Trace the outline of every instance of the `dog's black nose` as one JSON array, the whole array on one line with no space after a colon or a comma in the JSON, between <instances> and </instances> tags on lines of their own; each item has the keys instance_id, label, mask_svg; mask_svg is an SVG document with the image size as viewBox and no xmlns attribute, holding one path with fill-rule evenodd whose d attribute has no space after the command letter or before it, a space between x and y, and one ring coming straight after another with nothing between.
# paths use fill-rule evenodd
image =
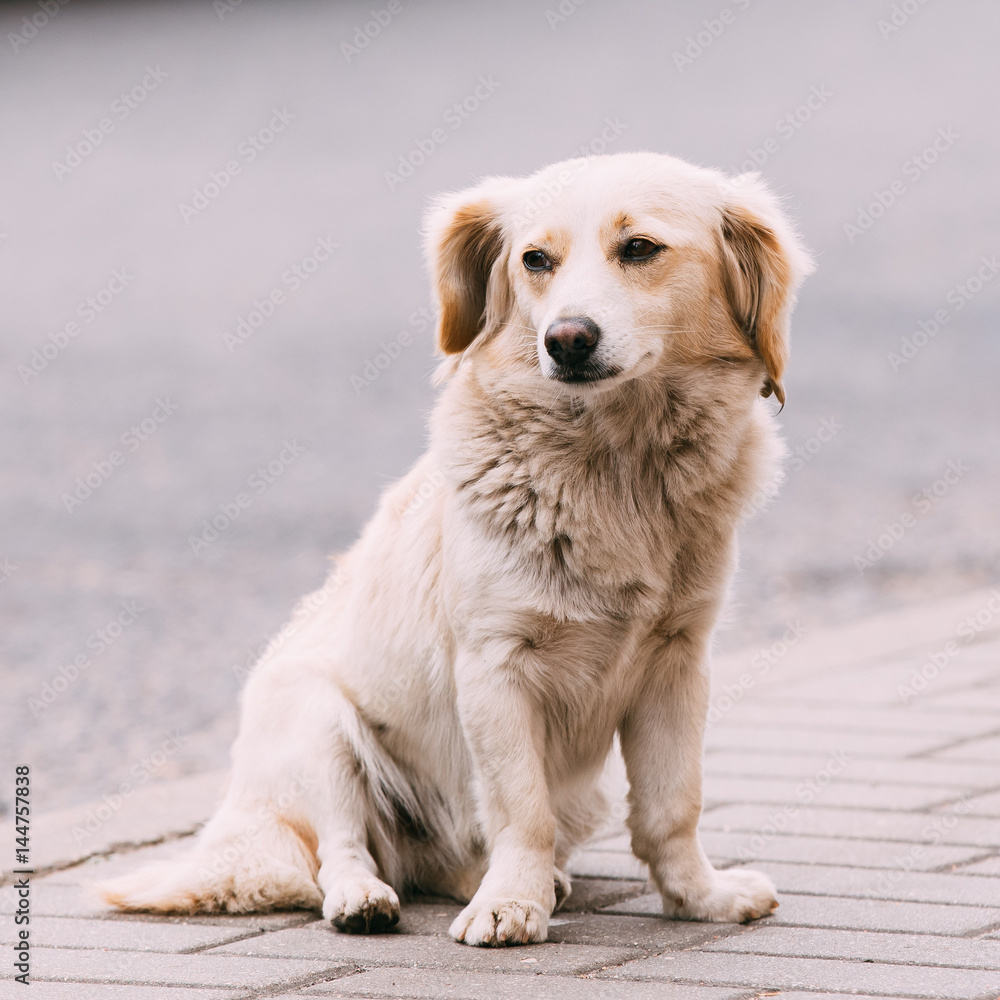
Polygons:
<instances>
[{"instance_id":1,"label":"dog's black nose","mask_svg":"<svg viewBox=\"0 0 1000 1000\"><path fill-rule=\"evenodd\" d=\"M600 338L600 329L591 319L584 317L574 317L557 320L550 325L545 334L544 345L550 357L560 366L571 367L580 365L590 357Z\"/></svg>"}]
</instances>

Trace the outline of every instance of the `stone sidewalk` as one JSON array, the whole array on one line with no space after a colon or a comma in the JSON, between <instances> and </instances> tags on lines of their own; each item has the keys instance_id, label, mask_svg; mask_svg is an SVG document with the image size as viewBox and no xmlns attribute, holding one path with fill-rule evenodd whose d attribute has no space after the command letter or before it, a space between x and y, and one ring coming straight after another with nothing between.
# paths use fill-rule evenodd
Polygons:
<instances>
[{"instance_id":1,"label":"stone sidewalk","mask_svg":"<svg viewBox=\"0 0 1000 1000\"><path fill-rule=\"evenodd\" d=\"M3 959L0 997L158 1000L289 997L641 1000L716 1000L773 996L794 1000L857 996L993 1000L1000 994L1000 590L986 591L829 631L791 622L784 641L717 661L706 751L706 803L702 826L705 848L718 866L750 864L775 878L781 904L775 916L744 926L664 922L641 866L631 857L617 806L611 826L576 859L573 897L552 922L548 944L483 951L456 945L446 935L458 904L427 898L405 905L398 933L367 938L338 934L309 912L237 917L159 918L114 914L93 898L87 883L184 848L184 839L210 811L223 777L217 774L146 788L129 799L34 818L32 840L31 993L12 980L15 894L9 872L0 893ZM10 824L0 827L0 843L13 844Z\"/></svg>"}]
</instances>

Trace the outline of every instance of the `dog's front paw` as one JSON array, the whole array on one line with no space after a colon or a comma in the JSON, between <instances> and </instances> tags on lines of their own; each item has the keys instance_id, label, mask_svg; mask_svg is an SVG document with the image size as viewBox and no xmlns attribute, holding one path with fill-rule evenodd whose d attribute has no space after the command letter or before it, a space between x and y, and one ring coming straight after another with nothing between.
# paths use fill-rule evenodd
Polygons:
<instances>
[{"instance_id":1,"label":"dog's front paw","mask_svg":"<svg viewBox=\"0 0 1000 1000\"><path fill-rule=\"evenodd\" d=\"M668 894L664 894L664 914L690 920L733 923L739 923L769 915L778 907L775 887L768 877L758 872L744 869L730 869L722 871L713 870L708 892L686 896L683 900L672 900Z\"/></svg>"},{"instance_id":2,"label":"dog's front paw","mask_svg":"<svg viewBox=\"0 0 1000 1000\"><path fill-rule=\"evenodd\" d=\"M480 901L474 899L451 924L450 933L456 941L479 946L501 946L518 945L545 941L547 935L548 913L540 904L528 900Z\"/></svg>"},{"instance_id":3,"label":"dog's front paw","mask_svg":"<svg viewBox=\"0 0 1000 1000\"><path fill-rule=\"evenodd\" d=\"M373 877L365 879L357 879L335 886L326 895L323 906L323 914L338 930L355 933L377 933L387 931L399 921L400 906L397 894L390 886Z\"/></svg>"}]
</instances>

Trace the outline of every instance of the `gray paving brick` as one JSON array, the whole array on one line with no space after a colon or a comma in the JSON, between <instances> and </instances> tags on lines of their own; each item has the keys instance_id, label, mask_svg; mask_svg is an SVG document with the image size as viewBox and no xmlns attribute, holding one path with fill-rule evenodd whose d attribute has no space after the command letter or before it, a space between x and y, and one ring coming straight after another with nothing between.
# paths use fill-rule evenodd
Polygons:
<instances>
[{"instance_id":1,"label":"gray paving brick","mask_svg":"<svg viewBox=\"0 0 1000 1000\"><path fill-rule=\"evenodd\" d=\"M648 871L645 865L639 862L629 851L583 850L574 855L570 863L570 875L612 879L645 880L648 876Z\"/></svg>"},{"instance_id":2,"label":"gray paving brick","mask_svg":"<svg viewBox=\"0 0 1000 1000\"><path fill-rule=\"evenodd\" d=\"M661 956L640 960L600 974L602 978L629 979L656 979L671 982L688 982L712 985L742 986L775 990L821 990L855 994L896 995L947 1000L970 1000L997 988L997 973L993 971L962 970L816 958L795 958L741 954L736 955L702 952L685 952L670 956Z\"/></svg>"},{"instance_id":3,"label":"gray paving brick","mask_svg":"<svg viewBox=\"0 0 1000 1000\"><path fill-rule=\"evenodd\" d=\"M1000 819L1000 789L981 795L964 798L964 803L968 808L971 815L978 817L990 817L994 819ZM943 806L934 811L947 811L949 807ZM998 832L997 841L1000 847L1000 832ZM998 831L1000 831L1000 823L997 823ZM998 768L998 777L1000 777L1000 768Z\"/></svg>"},{"instance_id":4,"label":"gray paving brick","mask_svg":"<svg viewBox=\"0 0 1000 1000\"><path fill-rule=\"evenodd\" d=\"M27 992L22 984L9 980L0 980L0 1000L52 1000L225 1000L232 1000L234 992L228 989L216 989L156 987L129 985L48 982L32 981Z\"/></svg>"},{"instance_id":5,"label":"gray paving brick","mask_svg":"<svg viewBox=\"0 0 1000 1000\"><path fill-rule=\"evenodd\" d=\"M653 952L678 950L700 944L721 934L731 932L734 925L709 924L664 919L658 910L651 916L624 916L605 914L557 914L549 923L549 941L609 947L637 947Z\"/></svg>"},{"instance_id":6,"label":"gray paving brick","mask_svg":"<svg viewBox=\"0 0 1000 1000\"><path fill-rule=\"evenodd\" d=\"M780 891L808 894L910 901L996 908L1000 902L1000 879L971 875L875 870L819 865L798 865L761 861L751 866L770 875Z\"/></svg>"},{"instance_id":7,"label":"gray paving brick","mask_svg":"<svg viewBox=\"0 0 1000 1000\"><path fill-rule=\"evenodd\" d=\"M527 948L481 949L458 944L442 936L387 934L373 936L342 934L325 924L281 931L214 949L204 955L248 956L257 959L320 959L334 963L358 963L385 966L409 966L425 968L444 968L456 971L479 972L497 971L575 975L626 961L642 953L642 949L633 947L544 943Z\"/></svg>"},{"instance_id":8,"label":"gray paving brick","mask_svg":"<svg viewBox=\"0 0 1000 1000\"><path fill-rule=\"evenodd\" d=\"M827 807L838 807L903 810L923 809L962 796L965 787L879 783L869 783L857 781L836 780L823 788L821 794L822 804ZM727 776L708 774L703 785L703 793L707 808L723 803L799 804L807 787L804 780L742 776ZM820 762L816 765L817 770L824 765Z\"/></svg>"},{"instance_id":9,"label":"gray paving brick","mask_svg":"<svg viewBox=\"0 0 1000 1000\"><path fill-rule=\"evenodd\" d=\"M996 877L1000 877L1000 855L996 855L961 867L958 872L962 874L972 874Z\"/></svg>"},{"instance_id":10,"label":"gray paving brick","mask_svg":"<svg viewBox=\"0 0 1000 1000\"><path fill-rule=\"evenodd\" d=\"M226 927L159 922L106 920L33 916L31 924L31 942L33 946L105 949L134 952L143 951L176 953L193 949L215 946L233 941L245 935L247 931L241 927ZM6 945L15 943L17 927L5 921L0 927L0 943Z\"/></svg>"},{"instance_id":11,"label":"gray paving brick","mask_svg":"<svg viewBox=\"0 0 1000 1000\"><path fill-rule=\"evenodd\" d=\"M268 959L219 954L173 955L132 952L44 948L36 953L32 962L32 978L38 980L126 983L142 985L236 987L264 988L309 981L325 975L332 977L343 971L343 966L332 959L323 961ZM10 975L6 966L2 971L4 975Z\"/></svg>"},{"instance_id":12,"label":"gray paving brick","mask_svg":"<svg viewBox=\"0 0 1000 1000\"><path fill-rule=\"evenodd\" d=\"M1000 762L1000 734L971 741L933 753L933 759L964 761Z\"/></svg>"},{"instance_id":13,"label":"gray paving brick","mask_svg":"<svg viewBox=\"0 0 1000 1000\"><path fill-rule=\"evenodd\" d=\"M749 927L719 940L702 945L699 950L806 957L837 958L894 964L942 966L975 969L1000 969L1000 942L921 934L911 934L791 927L766 925Z\"/></svg>"},{"instance_id":14,"label":"gray paving brick","mask_svg":"<svg viewBox=\"0 0 1000 1000\"><path fill-rule=\"evenodd\" d=\"M798 808L792 815L786 816L787 824L782 831L789 835L807 835L867 839L930 844L970 845L987 848L996 846L1000 832L1000 825L994 819L952 814L944 824L940 814L911 814L889 811L831 809L818 805ZM757 832L774 821L775 809L757 805L734 805L713 810L702 817L701 826L703 830Z\"/></svg>"},{"instance_id":15,"label":"gray paving brick","mask_svg":"<svg viewBox=\"0 0 1000 1000\"><path fill-rule=\"evenodd\" d=\"M700 987L691 985L675 986L661 983L621 982L551 976L516 976L497 974L464 974L404 969L384 969L369 971L327 984L310 988L296 995L380 998L399 998L403 1000L519 1000L737 1000L747 995L742 989Z\"/></svg>"},{"instance_id":16,"label":"gray paving brick","mask_svg":"<svg viewBox=\"0 0 1000 1000\"><path fill-rule=\"evenodd\" d=\"M576 912L595 911L614 903L639 896L648 891L648 882L641 880L602 879L582 877L573 878L571 895L560 912L569 913Z\"/></svg>"},{"instance_id":17,"label":"gray paving brick","mask_svg":"<svg viewBox=\"0 0 1000 1000\"><path fill-rule=\"evenodd\" d=\"M884 841L815 836L804 837L748 833L724 833L716 831L704 831L701 836L702 844L710 858L749 861L758 859L809 864L824 864L871 868L892 868L908 851L897 841ZM981 855L981 848L922 845L922 851L912 859L915 870L933 870L945 865L958 864Z\"/></svg>"},{"instance_id":18,"label":"gray paving brick","mask_svg":"<svg viewBox=\"0 0 1000 1000\"><path fill-rule=\"evenodd\" d=\"M829 729L847 733L865 733L876 732L918 736L931 735L954 738L991 730L996 727L988 719L957 709L949 711L943 708L932 714L925 714L910 706L885 707L866 705L820 704L810 706L809 719L810 725L823 730ZM772 726L801 728L803 719L803 706L798 698L783 697L739 702L718 725L723 725L730 721L737 726Z\"/></svg>"},{"instance_id":19,"label":"gray paving brick","mask_svg":"<svg viewBox=\"0 0 1000 1000\"><path fill-rule=\"evenodd\" d=\"M915 759L890 759L879 757L867 757L859 754L852 759L850 770L838 778L848 784L857 776L867 781L946 786L950 788L972 788L993 789L997 783L997 769L995 764L972 763L925 758ZM826 765L828 754L817 752L796 754L750 751L736 753L723 750L708 750L704 760L705 772L710 775L780 777L809 778Z\"/></svg>"},{"instance_id":20,"label":"gray paving brick","mask_svg":"<svg viewBox=\"0 0 1000 1000\"><path fill-rule=\"evenodd\" d=\"M791 728L762 729L755 726L720 725L706 733L705 745L708 750L744 750L821 753L848 752L852 757L865 756L900 757L933 751L943 744L951 741L951 737L938 735L868 733L829 729Z\"/></svg>"},{"instance_id":21,"label":"gray paving brick","mask_svg":"<svg viewBox=\"0 0 1000 1000\"><path fill-rule=\"evenodd\" d=\"M796 894L786 891L779 891L779 907L774 916L765 919L761 923L788 926L809 926L878 931L962 935L979 933L1000 923L1000 908L918 903L904 901ZM661 900L659 894L652 893L608 906L603 912L608 914L657 915L661 913Z\"/></svg>"}]
</instances>

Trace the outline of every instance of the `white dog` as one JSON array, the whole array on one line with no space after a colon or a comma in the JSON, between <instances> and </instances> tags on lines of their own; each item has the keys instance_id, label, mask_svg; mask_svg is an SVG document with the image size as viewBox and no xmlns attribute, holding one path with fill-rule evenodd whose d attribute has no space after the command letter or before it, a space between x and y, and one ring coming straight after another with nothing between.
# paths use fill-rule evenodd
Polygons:
<instances>
[{"instance_id":1,"label":"white dog","mask_svg":"<svg viewBox=\"0 0 1000 1000\"><path fill-rule=\"evenodd\" d=\"M603 819L600 777L617 733L628 774L631 844L661 890L665 916L740 922L770 913L777 904L769 879L749 870L714 871L697 840L710 637L735 563L735 530L753 494L770 482L780 449L763 395L782 400L790 310L810 260L777 203L753 174L733 180L662 155L639 153L566 161L524 179L494 178L438 202L430 214L428 244L440 307L439 346L446 355L428 452L383 498L371 522L322 590L306 599L287 640L263 658L246 685L228 795L187 856L106 883L104 897L123 909L184 912L316 907L340 929L378 931L398 921L400 891L415 888L468 901L450 929L457 941L495 946L545 940L550 913L568 892L567 860Z\"/></svg>"}]
</instances>

